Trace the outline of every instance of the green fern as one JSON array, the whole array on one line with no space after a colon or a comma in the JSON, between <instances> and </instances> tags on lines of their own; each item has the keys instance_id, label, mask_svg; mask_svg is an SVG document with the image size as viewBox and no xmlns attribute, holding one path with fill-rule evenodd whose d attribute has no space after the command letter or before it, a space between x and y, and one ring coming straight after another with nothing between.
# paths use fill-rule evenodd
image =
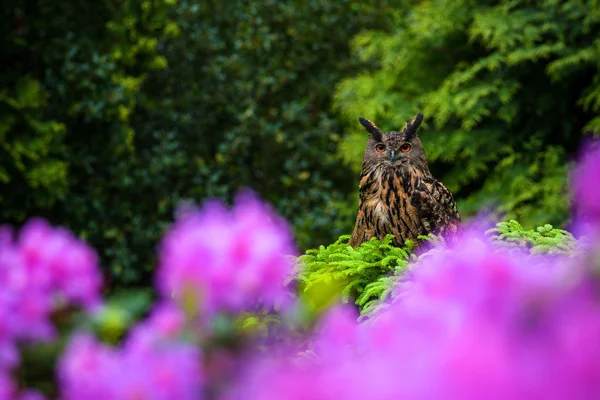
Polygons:
<instances>
[{"instance_id":1,"label":"green fern","mask_svg":"<svg viewBox=\"0 0 600 400\"><path fill-rule=\"evenodd\" d=\"M370 302L379 300L388 286L389 275L399 275L407 266L410 258L414 256L412 252L415 243L408 240L404 248L400 248L392 245L393 235L388 235L381 241L374 238L355 249L348 245L349 235L343 235L334 243L326 247L322 246L318 249L309 250L303 255L298 258L299 270L298 279L301 283L301 291L319 305L328 303L340 295L344 302L353 301L362 309L369 309Z\"/></svg>"},{"instance_id":2,"label":"green fern","mask_svg":"<svg viewBox=\"0 0 600 400\"><path fill-rule=\"evenodd\" d=\"M549 223L532 230L525 230L516 220L509 220L511 221L498 223L495 228L486 231L486 234L490 236L493 243L504 248L520 248L527 249L532 254L571 254L574 250L577 244L575 238L566 230L554 228Z\"/></svg>"},{"instance_id":3,"label":"green fern","mask_svg":"<svg viewBox=\"0 0 600 400\"><path fill-rule=\"evenodd\" d=\"M443 238L431 234L418 237L422 251L417 256L414 242L408 240L403 248L392 246L393 235L388 235L381 241L374 238L355 249L348 245L349 235L343 235L333 244L310 250L298 258L296 278L300 283L300 291L309 301L315 309L326 308L331 302L340 297L346 302L353 301L361 311L361 318L367 318L386 304L394 296L394 289L410 266L432 255L446 244ZM575 251L578 241L568 232L546 224L533 230L525 230L515 219L507 222L501 222L485 232L491 243L501 250L516 248L525 249L532 255L555 254L571 254Z\"/></svg>"}]
</instances>

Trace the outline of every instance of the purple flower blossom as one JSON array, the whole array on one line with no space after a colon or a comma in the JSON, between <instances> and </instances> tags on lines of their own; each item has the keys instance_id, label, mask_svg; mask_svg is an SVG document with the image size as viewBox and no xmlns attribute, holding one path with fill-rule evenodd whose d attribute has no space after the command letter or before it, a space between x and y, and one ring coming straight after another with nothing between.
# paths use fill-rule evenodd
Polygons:
<instances>
[{"instance_id":1,"label":"purple flower blossom","mask_svg":"<svg viewBox=\"0 0 600 400\"><path fill-rule=\"evenodd\" d=\"M590 146L583 151L580 161L576 167L573 175L571 184L576 208L579 213L591 221L596 227L600 227L600 145L596 144Z\"/></svg>"},{"instance_id":2,"label":"purple flower blossom","mask_svg":"<svg viewBox=\"0 0 600 400\"><path fill-rule=\"evenodd\" d=\"M32 220L22 229L17 242L13 241L9 229L3 229L0 235L0 284L3 289L0 295L0 315L3 319L0 323L0 365L15 365L17 356L13 350L14 340L48 339L54 334L54 328L50 320L51 314L57 306L67 303L93 306L99 302L101 279L96 256L92 249L63 229L55 229L42 220Z\"/></svg>"},{"instance_id":3,"label":"purple flower blossom","mask_svg":"<svg viewBox=\"0 0 600 400\"><path fill-rule=\"evenodd\" d=\"M178 337L184 330L186 322L186 316L179 308L170 303L163 303L156 306L146 322L143 324L138 325L138 329L148 329L160 337L174 339Z\"/></svg>"},{"instance_id":4,"label":"purple flower blossom","mask_svg":"<svg viewBox=\"0 0 600 400\"><path fill-rule=\"evenodd\" d=\"M196 310L209 315L219 311L236 312L250 309L259 304L270 307L285 304L289 294L284 286L285 279L291 274L293 263L286 257L295 253L290 230L286 223L251 193L246 192L237 196L234 207L229 211L220 202L208 201L199 211L186 213L174 226L163 240L156 283L160 293L166 298L173 296L185 306L194 305Z\"/></svg>"},{"instance_id":5,"label":"purple flower blossom","mask_svg":"<svg viewBox=\"0 0 600 400\"><path fill-rule=\"evenodd\" d=\"M64 399L86 398L91 400L96 399L112 399L116 394L112 379L119 373L118 359L113 350L98 343L89 335L79 335L72 339L58 364L58 377L61 384L61 391Z\"/></svg>"},{"instance_id":6,"label":"purple flower blossom","mask_svg":"<svg viewBox=\"0 0 600 400\"><path fill-rule=\"evenodd\" d=\"M16 390L16 386L6 371L0 369L0 399L12 399L14 396Z\"/></svg>"},{"instance_id":7,"label":"purple flower blossom","mask_svg":"<svg viewBox=\"0 0 600 400\"><path fill-rule=\"evenodd\" d=\"M113 400L139 398L156 400L169 399L200 399L202 380L200 351L193 345L172 340L172 336L180 333L181 312L171 307L160 307L155 310L148 320L135 327L121 348L112 348L99 343L92 337L86 334L79 334L73 338L59 362L58 373L63 399L102 399Z\"/></svg>"},{"instance_id":8,"label":"purple flower blossom","mask_svg":"<svg viewBox=\"0 0 600 400\"><path fill-rule=\"evenodd\" d=\"M346 305L332 308L319 323L307 350L298 355L298 348L273 346L272 351L246 359L245 371L225 398L299 399L370 398L469 399L600 398L600 280L589 253L571 258L535 257L495 249L480 235L469 229L453 247L432 252L418 262L398 286L396 300L364 323L358 323L356 310ZM239 196L232 210L212 200L198 210L187 205L161 244L156 284L162 299L147 318L132 329L120 347L109 347L87 334L75 334L60 359L57 374L63 399L200 399L211 367L216 381L239 366L230 353L214 347L205 369L198 344L183 341L193 325L187 313L209 317L219 312L236 313L260 306L272 307L286 304L290 296L284 284L292 271L293 244L289 226L249 192ZM19 364L18 344L22 341L48 339L55 333L50 315L63 304L82 305L89 308L99 304L101 279L94 251L65 230L53 228L44 221L35 220L26 225L15 242L9 229L0 228L0 367L0 398L42 399L41 394L26 390L20 393L9 372ZM588 150L572 179L576 204L596 229L600 226L600 148ZM218 392L225 382L217 382Z\"/></svg>"},{"instance_id":9,"label":"purple flower blossom","mask_svg":"<svg viewBox=\"0 0 600 400\"><path fill-rule=\"evenodd\" d=\"M29 389L31 390L26 390L22 393L19 395L18 399L21 400L44 400L45 398L42 394L34 390Z\"/></svg>"},{"instance_id":10,"label":"purple flower blossom","mask_svg":"<svg viewBox=\"0 0 600 400\"><path fill-rule=\"evenodd\" d=\"M51 339L55 333L55 328L51 320L52 313L61 306L72 304L90 307L99 303L101 278L96 256L92 249L65 230L53 228L43 220L31 220L21 231L17 241L13 237L12 231L4 227L0 228L0 318L0 398L44 398L36 392L28 391L17 394L9 377L10 371L20 363L17 344L28 341Z\"/></svg>"},{"instance_id":11,"label":"purple flower blossom","mask_svg":"<svg viewBox=\"0 0 600 400\"><path fill-rule=\"evenodd\" d=\"M53 228L42 220L32 220L22 229L19 240L20 252L29 275L30 286L37 286L64 296L68 302L91 307L99 304L99 297L102 280L100 272L96 253L86 244L77 239L67 230L60 228Z\"/></svg>"},{"instance_id":12,"label":"purple flower blossom","mask_svg":"<svg viewBox=\"0 0 600 400\"><path fill-rule=\"evenodd\" d=\"M600 345L596 339L600 334L600 304L597 278L572 264L572 260L532 259L514 252L499 252L474 234L467 234L456 247L433 253L415 266L410 281L400 286L400 299L366 322L358 325L354 316L345 309L332 310L325 318L313 341L314 358L300 360L292 354L287 358L263 358L254 364L231 395L232 399L247 398L275 399L283 397L295 399L331 398L367 398L371 399L414 398L428 399L447 398L587 398L600 396Z\"/></svg>"}]
</instances>

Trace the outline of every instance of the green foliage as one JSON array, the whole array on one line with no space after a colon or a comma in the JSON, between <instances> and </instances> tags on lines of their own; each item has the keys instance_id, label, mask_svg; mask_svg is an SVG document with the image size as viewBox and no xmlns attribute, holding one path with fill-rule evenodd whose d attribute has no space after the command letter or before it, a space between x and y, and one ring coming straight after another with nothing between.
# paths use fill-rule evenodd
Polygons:
<instances>
[{"instance_id":1,"label":"green foliage","mask_svg":"<svg viewBox=\"0 0 600 400\"><path fill-rule=\"evenodd\" d=\"M10 183L10 191L2 191L0 195L0 203L5 206L1 208L0 216L6 218L10 213L21 218L27 217L25 207L52 207L55 202L64 197L67 187L67 164L57 156L64 147L60 144L65 132L64 124L44 118L44 108L47 104L47 93L42 89L39 81L26 74L16 79L12 88L0 89L0 185L5 186ZM38 196L27 196L28 191L37 191Z\"/></svg>"},{"instance_id":2,"label":"green foliage","mask_svg":"<svg viewBox=\"0 0 600 400\"><path fill-rule=\"evenodd\" d=\"M357 178L334 157L342 135L338 119L331 111L332 90L341 77L357 72L360 63L350 56L349 38L367 28L389 29L396 1L302 0L291 2L152 0L100 1L83 4L67 1L31 4L10 0L0 6L4 22L0 28L3 59L12 60L0 66L0 218L16 226L35 214L74 230L100 251L103 263L113 281L122 284L148 283L154 266L153 250L171 219L175 207L182 199L202 200L213 195L229 201L236 190L249 185L270 202L292 223L301 249L327 243L349 229L354 217L341 218L339 209L346 209Z\"/></svg>"},{"instance_id":3,"label":"green foliage","mask_svg":"<svg viewBox=\"0 0 600 400\"><path fill-rule=\"evenodd\" d=\"M66 226L98 248L109 277L122 284L148 283L155 263L153 252L179 201L217 196L229 201L237 189L250 185L292 223L301 250L329 242L351 229L356 209L356 186L365 137L355 118L362 114L386 128L400 127L415 111L424 110L427 119L421 133L434 174L445 182L458 198L462 216L467 217L491 202L508 218L515 218L529 228L548 222L559 227L566 215L566 177L568 156L579 146L579 132L597 132L600 125L599 24L598 1L499 2L378 0L374 1L297 0L293 2L155 0L97 1L82 5L71 1L34 3L7 0L0 7L5 23L0 26L3 59L12 60L0 66L0 219L17 226L35 214Z\"/></svg>"},{"instance_id":4,"label":"green foliage","mask_svg":"<svg viewBox=\"0 0 600 400\"><path fill-rule=\"evenodd\" d=\"M363 310L369 310L373 302L380 298L393 279L390 275L400 275L407 266L412 254L413 243L408 240L405 248L399 248L392 245L393 235L387 235L383 241L374 238L354 249L348 245L349 235L343 235L334 243L326 247L321 245L318 249L309 250L303 255L298 258L300 269L298 278L301 283L301 291L313 304L317 308L323 308L340 295L345 302L352 300Z\"/></svg>"},{"instance_id":5,"label":"green foliage","mask_svg":"<svg viewBox=\"0 0 600 400\"><path fill-rule=\"evenodd\" d=\"M399 248L391 245L392 235L387 235L383 242L373 238L355 249L348 245L349 235L343 235L333 244L310 250L298 258L298 267L297 278L300 283L300 292L317 311L325 308L340 296L344 302L353 301L360 309L363 319L384 306L384 301L393 298L394 288L412 265L428 257L445 245L444 239L431 234L419 237L421 251L415 253L415 244L408 240L405 247ZM484 232L492 244L503 250L516 248L526 250L532 255L555 254L573 255L578 242L569 232L546 224L533 230L526 230L515 220L497 223L495 227Z\"/></svg>"},{"instance_id":6,"label":"green foliage","mask_svg":"<svg viewBox=\"0 0 600 400\"><path fill-rule=\"evenodd\" d=\"M491 229L486 232L490 237L493 243L504 248L519 248L528 250L532 254L570 254L575 250L577 242L573 236L568 231L555 228L549 224L538 227L534 230L526 230L515 220L498 223L495 228Z\"/></svg>"},{"instance_id":7,"label":"green foliage","mask_svg":"<svg viewBox=\"0 0 600 400\"><path fill-rule=\"evenodd\" d=\"M367 31L356 36L353 42L354 54L365 63L365 72L340 82L335 93L335 103L354 133L342 141L340 156L358 171L366 136L355 120L360 115L371 118L380 126L387 129L399 128L419 110L425 113L425 122L421 135L432 170L458 196L460 213L467 218L485 206L492 205L506 218L516 218L529 228L548 222L559 227L567 216L566 187L568 155L578 148L582 132L592 134L600 132L600 17L598 1L504 1L426 0L398 10L394 32Z\"/></svg>"}]
</instances>

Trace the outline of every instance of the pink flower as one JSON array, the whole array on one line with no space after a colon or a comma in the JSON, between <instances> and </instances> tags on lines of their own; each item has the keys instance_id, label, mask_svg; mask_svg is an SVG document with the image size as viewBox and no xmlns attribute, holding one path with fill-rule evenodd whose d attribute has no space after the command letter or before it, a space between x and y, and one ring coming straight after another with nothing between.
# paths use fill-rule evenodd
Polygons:
<instances>
[{"instance_id":1,"label":"pink flower","mask_svg":"<svg viewBox=\"0 0 600 400\"><path fill-rule=\"evenodd\" d=\"M7 372L0 368L0 399L10 399L14 398L14 395L16 391L16 386L15 384Z\"/></svg>"},{"instance_id":2,"label":"pink flower","mask_svg":"<svg viewBox=\"0 0 600 400\"><path fill-rule=\"evenodd\" d=\"M20 394L18 398L20 400L44 400L45 398L42 394L34 390L29 389Z\"/></svg>"},{"instance_id":3,"label":"pink flower","mask_svg":"<svg viewBox=\"0 0 600 400\"><path fill-rule=\"evenodd\" d=\"M168 338L177 338L184 330L186 322L186 316L179 308L170 303L161 303L155 307L145 324L142 324L138 327L146 327L154 332L161 337Z\"/></svg>"},{"instance_id":4,"label":"pink flower","mask_svg":"<svg viewBox=\"0 0 600 400\"><path fill-rule=\"evenodd\" d=\"M258 305L270 307L286 304L289 294L283 283L291 273L293 264L287 257L295 253L290 230L286 223L250 192L239 194L231 211L219 202L209 201L199 211L186 213L167 234L161 246L159 266L156 283L160 293L166 298L175 297L177 301L189 307L190 298L197 310L209 315L218 312L237 312L250 309Z\"/></svg>"},{"instance_id":5,"label":"pink flower","mask_svg":"<svg viewBox=\"0 0 600 400\"><path fill-rule=\"evenodd\" d=\"M326 356L334 359L337 357L335 353L340 352L344 353L358 345L358 326L357 321L358 317L358 313L350 306L345 305L332 308L327 313L319 325L315 336L314 345L314 349L321 357Z\"/></svg>"},{"instance_id":6,"label":"pink flower","mask_svg":"<svg viewBox=\"0 0 600 400\"><path fill-rule=\"evenodd\" d=\"M89 307L99 304L99 297L102 280L98 264L97 255L88 245L74 237L70 232L61 228L53 228L43 220L33 219L21 231L19 242L20 251L24 265L27 270L30 285L41 287L60 295L64 296L67 301L73 304L79 304Z\"/></svg>"},{"instance_id":7,"label":"pink flower","mask_svg":"<svg viewBox=\"0 0 600 400\"><path fill-rule=\"evenodd\" d=\"M572 190L577 211L580 215L592 222L596 227L600 226L600 145L596 143L590 146L583 151L578 164L575 168L571 183Z\"/></svg>"},{"instance_id":8,"label":"pink flower","mask_svg":"<svg viewBox=\"0 0 600 400\"><path fill-rule=\"evenodd\" d=\"M61 384L61 391L65 399L85 398L90 400L101 399L114 399L116 395L112 380L120 371L119 363L115 351L98 343L90 336L81 334L73 337L58 363L58 378Z\"/></svg>"},{"instance_id":9,"label":"pink flower","mask_svg":"<svg viewBox=\"0 0 600 400\"><path fill-rule=\"evenodd\" d=\"M598 281L594 274L574 264L574 260L547 258L531 258L519 253L499 251L472 233L467 233L455 247L432 254L413 267L411 279L398 288L401 292L397 300L371 319L359 325L346 309L335 309L326 315L312 342L313 357L299 359L294 352L283 358L266 356L249 366L238 387L231 394L232 399L251 398L275 399L284 397L298 399L353 398L386 399L394 398L447 399L480 398L492 399L567 398L594 398L600 396L600 312Z\"/></svg>"},{"instance_id":10,"label":"pink flower","mask_svg":"<svg viewBox=\"0 0 600 400\"><path fill-rule=\"evenodd\" d=\"M59 363L58 373L63 399L98 399L114 400L140 398L152 400L183 399L202 399L201 353L194 345L173 340L172 336L180 330L180 312L171 307L160 306L146 321L135 327L121 348L111 348L98 342L89 335L79 334L72 339Z\"/></svg>"},{"instance_id":11,"label":"pink flower","mask_svg":"<svg viewBox=\"0 0 600 400\"><path fill-rule=\"evenodd\" d=\"M53 228L42 220L32 220L23 227L17 241L13 241L12 234L5 227L0 235L0 284L3 289L0 295L0 314L3 318L0 324L0 365L3 360L13 366L16 361L12 351L11 341L43 339L50 339L55 331L50 319L52 312L59 306L69 304L92 306L98 304L100 300L101 275L98 267L96 255L91 248L61 228Z\"/></svg>"},{"instance_id":12,"label":"pink flower","mask_svg":"<svg viewBox=\"0 0 600 400\"><path fill-rule=\"evenodd\" d=\"M0 318L0 387L0 398L42 399L41 395L36 392L28 391L17 394L9 377L10 371L19 364L18 344L29 341L53 339L55 328L51 319L53 312L59 307L70 304L92 306L99 302L101 277L94 251L65 230L53 228L43 220L32 220L21 230L18 240L14 240L12 231L4 227L0 228Z\"/></svg>"}]
</instances>

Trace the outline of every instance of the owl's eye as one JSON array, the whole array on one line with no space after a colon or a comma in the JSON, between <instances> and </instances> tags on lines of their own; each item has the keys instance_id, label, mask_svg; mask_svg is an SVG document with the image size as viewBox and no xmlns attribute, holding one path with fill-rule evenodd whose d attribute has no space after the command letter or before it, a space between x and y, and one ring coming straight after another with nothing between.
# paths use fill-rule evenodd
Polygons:
<instances>
[{"instance_id":1,"label":"owl's eye","mask_svg":"<svg viewBox=\"0 0 600 400\"><path fill-rule=\"evenodd\" d=\"M403 144L400 148L401 151L406 153L406 152L410 151L411 147L411 145L407 143Z\"/></svg>"},{"instance_id":2,"label":"owl's eye","mask_svg":"<svg viewBox=\"0 0 600 400\"><path fill-rule=\"evenodd\" d=\"M383 152L385 149L385 145L381 143L380 143L376 145L375 148L378 152Z\"/></svg>"}]
</instances>

